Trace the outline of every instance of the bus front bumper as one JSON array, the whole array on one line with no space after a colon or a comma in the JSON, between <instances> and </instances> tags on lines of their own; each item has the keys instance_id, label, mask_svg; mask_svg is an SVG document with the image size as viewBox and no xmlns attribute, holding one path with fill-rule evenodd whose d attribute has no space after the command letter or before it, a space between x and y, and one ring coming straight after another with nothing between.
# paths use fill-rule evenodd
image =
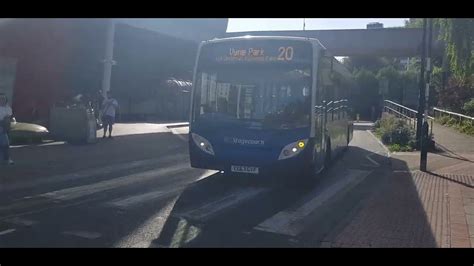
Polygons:
<instances>
[{"instance_id":1,"label":"bus front bumper","mask_svg":"<svg viewBox=\"0 0 474 266\"><path fill-rule=\"evenodd\" d=\"M302 153L292 158L281 160L275 160L262 162L257 160L248 160L244 158L239 160L236 160L212 156L204 153L196 149L191 149L191 167L218 170L232 175L261 176L296 176L304 174L309 170L310 161L306 153Z\"/></svg>"}]
</instances>

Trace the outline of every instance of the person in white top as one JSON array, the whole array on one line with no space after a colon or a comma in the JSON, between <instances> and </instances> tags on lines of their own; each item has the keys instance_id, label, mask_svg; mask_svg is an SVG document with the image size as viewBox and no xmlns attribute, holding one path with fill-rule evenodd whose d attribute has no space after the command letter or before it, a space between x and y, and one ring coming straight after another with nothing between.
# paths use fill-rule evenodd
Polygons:
<instances>
[{"instance_id":1,"label":"person in white top","mask_svg":"<svg viewBox=\"0 0 474 266\"><path fill-rule=\"evenodd\" d=\"M9 158L9 144L10 146L8 135L10 129L12 114L12 109L8 105L8 101L6 95L0 92L0 154L2 155L3 163L11 164L15 163Z\"/></svg>"},{"instance_id":2,"label":"person in white top","mask_svg":"<svg viewBox=\"0 0 474 266\"><path fill-rule=\"evenodd\" d=\"M106 99L104 99L102 106L103 106L102 113L102 119L104 126L104 131L103 138L107 137L106 136L107 128L109 132L109 138L112 138L112 131L113 125L115 121L116 110L119 106L117 100L113 98L111 92L109 91L108 90Z\"/></svg>"}]
</instances>

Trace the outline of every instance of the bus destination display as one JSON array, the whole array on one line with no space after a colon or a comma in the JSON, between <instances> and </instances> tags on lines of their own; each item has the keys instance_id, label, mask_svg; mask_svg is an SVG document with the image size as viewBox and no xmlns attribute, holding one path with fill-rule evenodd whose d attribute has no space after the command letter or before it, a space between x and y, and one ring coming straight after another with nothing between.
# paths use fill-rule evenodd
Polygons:
<instances>
[{"instance_id":1,"label":"bus destination display","mask_svg":"<svg viewBox=\"0 0 474 266\"><path fill-rule=\"evenodd\" d=\"M218 63L259 62L262 63L311 63L312 59L311 44L299 41L248 41L236 42L210 44L203 47L203 50L201 55L203 60Z\"/></svg>"}]
</instances>

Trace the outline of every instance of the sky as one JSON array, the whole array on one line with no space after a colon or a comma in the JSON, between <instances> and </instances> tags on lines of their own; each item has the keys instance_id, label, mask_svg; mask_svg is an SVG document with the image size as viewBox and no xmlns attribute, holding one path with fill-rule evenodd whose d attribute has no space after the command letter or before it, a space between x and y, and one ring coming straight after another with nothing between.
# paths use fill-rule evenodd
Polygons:
<instances>
[{"instance_id":1,"label":"sky","mask_svg":"<svg viewBox=\"0 0 474 266\"><path fill-rule=\"evenodd\" d=\"M303 18L279 18L273 19L263 18L229 18L227 32L252 31L288 30L303 30ZM305 20L306 27L304 28L307 30L342 29L365 29L367 24L373 22L379 22L384 24L384 27L393 27L404 26L404 22L408 18L327 18L323 19L307 18Z\"/></svg>"}]
</instances>

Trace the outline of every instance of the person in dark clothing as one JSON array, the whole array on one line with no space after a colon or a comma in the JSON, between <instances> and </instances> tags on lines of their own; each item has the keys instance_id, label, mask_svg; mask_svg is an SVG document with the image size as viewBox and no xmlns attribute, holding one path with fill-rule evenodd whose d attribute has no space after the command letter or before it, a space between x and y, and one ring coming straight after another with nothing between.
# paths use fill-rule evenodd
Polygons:
<instances>
[{"instance_id":1,"label":"person in dark clothing","mask_svg":"<svg viewBox=\"0 0 474 266\"><path fill-rule=\"evenodd\" d=\"M112 128L115 121L116 110L119 106L117 100L113 98L111 93L109 90L107 93L107 97L103 102L102 120L104 125L104 131L103 138L107 137L106 136L107 128L109 132L109 138L112 138Z\"/></svg>"},{"instance_id":2,"label":"person in dark clothing","mask_svg":"<svg viewBox=\"0 0 474 266\"><path fill-rule=\"evenodd\" d=\"M2 155L2 162L5 164L9 164L11 165L15 163L10 159L9 152L10 145L9 140L8 134L10 130L12 115L12 109L8 105L8 100L5 94L0 93L0 152Z\"/></svg>"}]
</instances>

